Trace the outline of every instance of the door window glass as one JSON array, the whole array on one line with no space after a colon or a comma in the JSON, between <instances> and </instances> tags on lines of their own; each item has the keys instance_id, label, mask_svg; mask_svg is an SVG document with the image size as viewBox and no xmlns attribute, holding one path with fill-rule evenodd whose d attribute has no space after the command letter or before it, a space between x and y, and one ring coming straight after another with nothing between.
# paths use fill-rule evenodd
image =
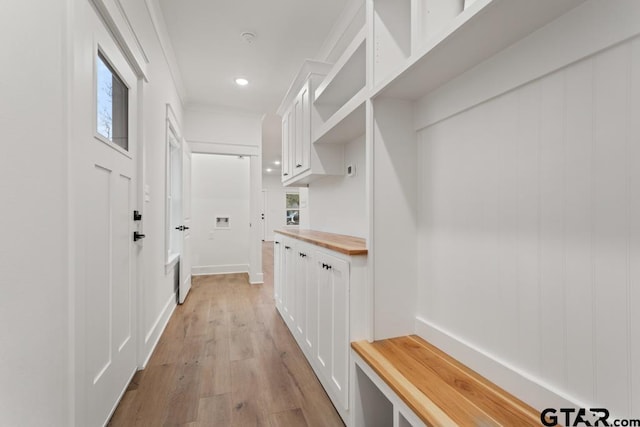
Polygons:
<instances>
[{"instance_id":1,"label":"door window glass","mask_svg":"<svg viewBox=\"0 0 640 427\"><path fill-rule=\"evenodd\" d=\"M128 88L124 83L101 53L99 51L97 61L97 76L96 80L97 84L96 90L97 98L97 132L100 136L126 150L128 150Z\"/></svg>"}]
</instances>

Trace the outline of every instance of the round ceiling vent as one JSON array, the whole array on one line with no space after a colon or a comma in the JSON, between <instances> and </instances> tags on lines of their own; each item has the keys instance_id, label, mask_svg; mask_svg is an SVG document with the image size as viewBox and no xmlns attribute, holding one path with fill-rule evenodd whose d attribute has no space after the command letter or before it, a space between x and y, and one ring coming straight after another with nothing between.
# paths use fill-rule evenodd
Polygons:
<instances>
[{"instance_id":1,"label":"round ceiling vent","mask_svg":"<svg viewBox=\"0 0 640 427\"><path fill-rule=\"evenodd\" d=\"M254 41L256 37L256 34L251 32L244 32L242 33L241 34L241 38L248 44L252 44Z\"/></svg>"}]
</instances>

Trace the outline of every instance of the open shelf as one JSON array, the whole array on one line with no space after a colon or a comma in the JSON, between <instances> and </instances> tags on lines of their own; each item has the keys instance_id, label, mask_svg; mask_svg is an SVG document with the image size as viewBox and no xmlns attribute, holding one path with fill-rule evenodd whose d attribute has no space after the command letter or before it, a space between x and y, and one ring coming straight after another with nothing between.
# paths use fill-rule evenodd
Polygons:
<instances>
[{"instance_id":1,"label":"open shelf","mask_svg":"<svg viewBox=\"0 0 640 427\"><path fill-rule=\"evenodd\" d=\"M323 81L316 90L314 104L320 115L325 121L333 115L360 91L366 85L366 28L362 28L332 68Z\"/></svg>"},{"instance_id":2,"label":"open shelf","mask_svg":"<svg viewBox=\"0 0 640 427\"><path fill-rule=\"evenodd\" d=\"M365 133L365 128L366 112L365 105L367 90L363 88L354 96L326 122L320 126L314 136L313 144L327 144L346 143Z\"/></svg>"},{"instance_id":3,"label":"open shelf","mask_svg":"<svg viewBox=\"0 0 640 427\"><path fill-rule=\"evenodd\" d=\"M412 0L373 0L373 42L373 80L376 85L378 83L404 67L411 54L412 27L411 23L412 15Z\"/></svg>"},{"instance_id":4,"label":"open shelf","mask_svg":"<svg viewBox=\"0 0 640 427\"><path fill-rule=\"evenodd\" d=\"M376 86L372 97L382 96L405 99L417 99L528 35L583 2L585 0L544 0L540 1L522 0L477 0L451 21L450 25L431 38L406 61L407 66L380 81L376 79Z\"/></svg>"}]
</instances>

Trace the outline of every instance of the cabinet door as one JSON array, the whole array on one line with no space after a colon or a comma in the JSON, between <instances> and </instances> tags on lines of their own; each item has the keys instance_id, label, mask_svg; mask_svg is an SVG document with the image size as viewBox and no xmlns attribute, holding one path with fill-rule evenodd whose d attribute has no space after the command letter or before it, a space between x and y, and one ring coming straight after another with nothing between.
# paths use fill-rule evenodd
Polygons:
<instances>
[{"instance_id":1,"label":"cabinet door","mask_svg":"<svg viewBox=\"0 0 640 427\"><path fill-rule=\"evenodd\" d=\"M282 256L282 246L281 239L276 237L274 240L273 255L274 262L273 269L273 277L274 295L275 305L282 314L282 273L281 275L283 261Z\"/></svg>"},{"instance_id":2,"label":"cabinet door","mask_svg":"<svg viewBox=\"0 0 640 427\"><path fill-rule=\"evenodd\" d=\"M304 332L304 337L303 344L310 360L313 359L316 347L318 331L318 290L315 264L316 266L316 256L315 251L310 248L305 253L304 262L307 274L306 279L304 310L306 328Z\"/></svg>"},{"instance_id":3,"label":"cabinet door","mask_svg":"<svg viewBox=\"0 0 640 427\"><path fill-rule=\"evenodd\" d=\"M296 290L295 297L296 314L294 335L302 348L303 339L306 329L306 315L305 311L307 274L306 253L306 246L302 245L297 245L295 253L296 257L295 286Z\"/></svg>"},{"instance_id":4,"label":"cabinet door","mask_svg":"<svg viewBox=\"0 0 640 427\"><path fill-rule=\"evenodd\" d=\"M284 277L282 293L283 297L283 309L286 323L288 324L290 329L293 330L295 323L295 267L296 269L295 249L291 243L285 240L283 253L284 257L283 272Z\"/></svg>"},{"instance_id":5,"label":"cabinet door","mask_svg":"<svg viewBox=\"0 0 640 427\"><path fill-rule=\"evenodd\" d=\"M295 157L293 174L297 175L309 169L310 165L311 135L311 112L310 81L307 81L296 98L294 105L293 112L295 116Z\"/></svg>"},{"instance_id":6,"label":"cabinet door","mask_svg":"<svg viewBox=\"0 0 640 427\"><path fill-rule=\"evenodd\" d=\"M291 118L292 114L290 109L284 113L282 123L282 181L284 182L292 176L291 165L292 162L291 151L293 147L293 142L291 138L291 133L292 123Z\"/></svg>"},{"instance_id":7,"label":"cabinet door","mask_svg":"<svg viewBox=\"0 0 640 427\"><path fill-rule=\"evenodd\" d=\"M348 370L349 348L349 264L343 260L324 253L318 252L316 256L316 273L318 277L318 330L317 361L332 395L337 399L340 405L346 409L348 408Z\"/></svg>"}]
</instances>

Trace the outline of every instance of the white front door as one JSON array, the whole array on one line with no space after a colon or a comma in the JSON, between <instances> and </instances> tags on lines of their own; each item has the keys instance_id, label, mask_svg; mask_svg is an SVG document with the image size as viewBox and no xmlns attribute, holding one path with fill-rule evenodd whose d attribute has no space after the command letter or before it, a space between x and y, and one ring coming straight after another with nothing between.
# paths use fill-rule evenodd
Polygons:
<instances>
[{"instance_id":1,"label":"white front door","mask_svg":"<svg viewBox=\"0 0 640 427\"><path fill-rule=\"evenodd\" d=\"M187 142L183 140L182 147L183 158L182 169L182 198L183 204L182 208L183 218L182 224L183 226L183 239L182 252L180 256L180 266L179 303L183 304L191 287L191 201L191 151Z\"/></svg>"},{"instance_id":2,"label":"white front door","mask_svg":"<svg viewBox=\"0 0 640 427\"><path fill-rule=\"evenodd\" d=\"M77 425L98 426L107 422L137 367L136 272L140 243L134 243L134 233L139 222L134 221L133 210L139 210L137 195L137 78L114 41L97 16L93 15L91 21L84 22L82 30L94 37L82 37L77 46L77 60L74 78L74 183L75 193L74 202L77 262L75 323L76 333L76 371L79 379L76 400L78 415Z\"/></svg>"}]
</instances>

